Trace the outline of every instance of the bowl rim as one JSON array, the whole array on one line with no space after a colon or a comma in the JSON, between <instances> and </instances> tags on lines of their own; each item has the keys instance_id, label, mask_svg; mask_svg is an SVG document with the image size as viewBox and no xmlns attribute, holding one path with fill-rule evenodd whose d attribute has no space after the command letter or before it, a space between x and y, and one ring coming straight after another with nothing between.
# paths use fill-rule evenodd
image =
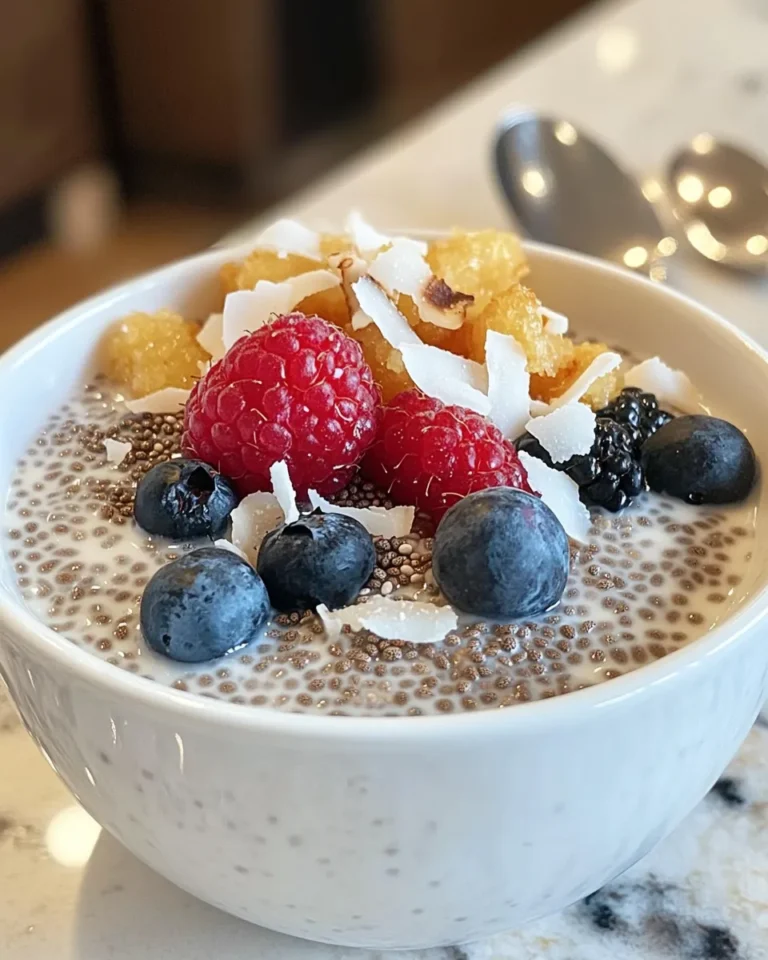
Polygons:
<instances>
[{"instance_id":1,"label":"bowl rim","mask_svg":"<svg viewBox=\"0 0 768 960\"><path fill-rule=\"evenodd\" d=\"M76 680L96 685L118 703L124 696L150 709L217 726L261 733L345 742L354 741L413 743L456 736L486 736L494 731L516 736L532 730L551 730L594 711L615 709L631 701L643 701L665 684L690 678L714 658L725 655L768 614L768 585L763 585L717 627L669 655L606 682L560 696L519 704L513 708L481 709L471 713L411 717L352 716L338 717L291 712L226 702L179 690L118 669L50 629L25 607L22 599L0 591L0 622L6 630ZM77 304L37 328L0 356L0 384L7 382L3 374L43 349L50 340L79 325L113 301L153 286L175 272L216 264L251 251L253 243L240 242L231 246L222 244L163 266L122 283ZM585 255L544 244L524 241L525 250L556 263L569 263L592 274L611 274L630 286L653 287L660 296L698 314L699 323L723 331L764 364L768 376L768 353L730 322L685 295L618 266Z\"/></svg>"}]
</instances>

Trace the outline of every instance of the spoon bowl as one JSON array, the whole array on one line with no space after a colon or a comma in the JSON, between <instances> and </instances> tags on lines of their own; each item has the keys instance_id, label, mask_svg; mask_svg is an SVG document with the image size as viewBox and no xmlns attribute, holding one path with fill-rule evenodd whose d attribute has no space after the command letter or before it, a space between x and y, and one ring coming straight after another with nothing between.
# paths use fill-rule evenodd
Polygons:
<instances>
[{"instance_id":1,"label":"spoon bowl","mask_svg":"<svg viewBox=\"0 0 768 960\"><path fill-rule=\"evenodd\" d=\"M535 240L578 251L631 268L657 279L664 278L663 255L674 250L675 244L667 235L651 205L632 176L622 169L603 148L580 132L568 121L545 117L524 109L514 109L504 116L496 132L494 158L497 176L503 191L523 231Z\"/></svg>"},{"instance_id":2,"label":"spoon bowl","mask_svg":"<svg viewBox=\"0 0 768 960\"><path fill-rule=\"evenodd\" d=\"M768 169L759 160L737 147L719 141L707 134L700 134L671 159L667 173L669 199L690 245L709 260L741 270L759 274L768 273Z\"/></svg>"}]
</instances>

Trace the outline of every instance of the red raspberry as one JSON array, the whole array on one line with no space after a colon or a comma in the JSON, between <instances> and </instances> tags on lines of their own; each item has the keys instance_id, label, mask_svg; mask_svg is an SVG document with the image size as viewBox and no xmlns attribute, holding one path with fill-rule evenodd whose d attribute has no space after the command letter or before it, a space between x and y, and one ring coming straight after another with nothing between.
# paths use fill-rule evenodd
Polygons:
<instances>
[{"instance_id":1,"label":"red raspberry","mask_svg":"<svg viewBox=\"0 0 768 960\"><path fill-rule=\"evenodd\" d=\"M389 493L396 502L415 506L430 512L436 520L451 506L469 493L497 486L508 486L531 492L526 473L512 444L504 439L499 430L483 417L463 407L443 403L414 389L398 394L385 409L377 440L363 459L362 471L370 480Z\"/></svg>"},{"instance_id":2,"label":"red raspberry","mask_svg":"<svg viewBox=\"0 0 768 960\"><path fill-rule=\"evenodd\" d=\"M194 387L185 408L184 451L212 465L232 480L241 494L271 489L269 467L277 460L286 460L296 492L305 497L309 487L327 495L344 487L377 431L381 413L380 395L358 343L322 318L295 313L280 317L250 335L237 341Z\"/></svg>"}]
</instances>

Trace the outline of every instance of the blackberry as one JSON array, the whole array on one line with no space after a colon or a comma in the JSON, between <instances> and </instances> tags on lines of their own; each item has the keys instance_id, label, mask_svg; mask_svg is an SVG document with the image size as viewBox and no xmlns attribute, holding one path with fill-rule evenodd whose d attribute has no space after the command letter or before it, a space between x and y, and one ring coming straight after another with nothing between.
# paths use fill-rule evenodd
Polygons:
<instances>
[{"instance_id":1,"label":"blackberry","mask_svg":"<svg viewBox=\"0 0 768 960\"><path fill-rule=\"evenodd\" d=\"M623 424L607 417L597 416L594 444L588 454L574 456L564 463L554 464L546 451L534 437L527 433L521 436L516 442L516 447L542 460L549 466L564 472L579 485L581 501L588 506L600 506L612 512L617 512L630 504L646 487L644 474L635 447L633 437Z\"/></svg>"},{"instance_id":2,"label":"blackberry","mask_svg":"<svg viewBox=\"0 0 768 960\"><path fill-rule=\"evenodd\" d=\"M636 387L625 387L616 398L597 412L597 416L610 419L622 425L630 436L635 453L639 455L642 446L658 429L673 419L673 415L661 409L654 394L643 391Z\"/></svg>"}]
</instances>

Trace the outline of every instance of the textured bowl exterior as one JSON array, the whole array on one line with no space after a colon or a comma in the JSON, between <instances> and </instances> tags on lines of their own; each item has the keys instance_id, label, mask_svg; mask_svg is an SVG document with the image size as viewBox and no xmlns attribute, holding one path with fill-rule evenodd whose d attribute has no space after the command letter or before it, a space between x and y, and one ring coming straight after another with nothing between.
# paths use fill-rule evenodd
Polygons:
<instances>
[{"instance_id":1,"label":"textured bowl exterior","mask_svg":"<svg viewBox=\"0 0 768 960\"><path fill-rule=\"evenodd\" d=\"M670 832L708 790L738 748L768 692L768 645L765 641L765 559L760 535L754 559L756 587L750 602L705 638L657 663L595 688L518 708L463 716L389 719L308 717L233 706L163 688L104 664L41 626L13 595L11 570L3 570L0 585L0 670L28 728L52 765L87 810L132 852L168 879L213 905L255 923L314 940L372 948L414 948L472 940L561 909L617 876ZM66 394L69 385L46 373L59 351L87 353L105 324L131 307L181 306L201 270L211 275L225 255L215 252L171 268L87 305L30 339L0 362L0 397L36 378L27 415L9 417L0 399L0 448L10 465L47 411ZM581 257L534 248L534 284L539 273L551 307L563 310L570 297L585 314L610 295L618 317L613 340L622 340L637 296L682 322L703 324L701 376L712 367L740 358L744 387L766 382L766 358L726 325L686 300ZM757 453L765 455L768 426L748 424ZM626 337L652 354L653 335L627 327ZM193 303L207 304L205 287L194 290ZM732 416L748 415L746 403ZM565 283L559 302L551 296Z\"/></svg>"}]
</instances>

